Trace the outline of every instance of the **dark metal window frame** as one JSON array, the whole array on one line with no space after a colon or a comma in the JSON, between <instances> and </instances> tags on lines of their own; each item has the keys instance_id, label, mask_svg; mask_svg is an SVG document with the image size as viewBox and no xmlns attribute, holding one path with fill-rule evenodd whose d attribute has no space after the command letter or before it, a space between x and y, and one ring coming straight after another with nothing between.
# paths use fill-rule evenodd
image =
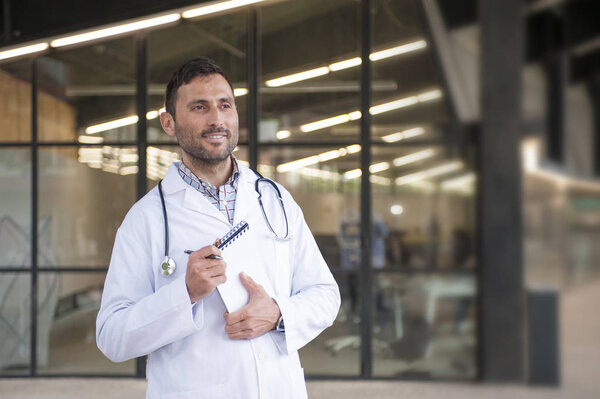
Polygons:
<instances>
[{"instance_id":1,"label":"dark metal window frame","mask_svg":"<svg viewBox=\"0 0 600 399\"><path fill-rule=\"evenodd\" d=\"M362 148L360 159L362 175L361 182L361 244L362 268L355 272L361 279L361 329L360 374L355 376L309 375L308 379L321 380L330 379L347 380L367 379L382 380L402 380L407 378L373 376L372 334L374 301L372 284L374 275L381 271L371 268L371 236L365 232L371 232L371 185L370 180L371 146L406 147L414 144L384 143L370 139L371 119L369 111L371 104L371 78L372 66L369 57L372 45L372 26L374 2L370 0L361 0L361 36L360 53L362 58L360 84L360 109L362 114L359 140L308 143L304 142L258 143L258 126L260 118L260 96L259 91L261 71L260 59L261 53L260 16L262 10L258 7L249 7L247 11L248 22L247 31L248 111L247 115L248 131L248 141L239 145L247 145L250 167L257 168L260 148L288 146L332 146L360 144ZM0 142L0 148L22 147L31 149L31 266L27 268L0 268L0 275L10 272L29 273L31 277L31 303L30 310L31 334L29 375L3 374L0 378L44 377L49 378L71 377L92 378L128 378L145 376L145 358L137 359L135 374L59 374L37 373L37 278L39 273L53 272L64 273L95 273L108 271L108 266L82 267L39 267L37 258L38 246L37 234L39 197L38 190L38 153L40 147L68 147L113 145L126 146L138 146L139 168L136 181L137 199L143 197L147 190L146 167L146 148L150 145L177 145L170 142L147 142L147 124L145 116L147 105L148 73L147 32L139 32L132 35L135 40L136 78L136 108L138 117L136 141L110 142L94 145L60 141L38 141L37 98L38 85L37 76L37 57L31 57L31 142ZM427 269L418 271L391 271L395 273L416 274L449 273L442 270ZM416 144L447 144L441 141L420 140ZM334 270L334 275L341 275L345 273ZM436 70L441 67L438 62L434 62ZM431 54L435 61L436 54Z\"/></svg>"}]
</instances>

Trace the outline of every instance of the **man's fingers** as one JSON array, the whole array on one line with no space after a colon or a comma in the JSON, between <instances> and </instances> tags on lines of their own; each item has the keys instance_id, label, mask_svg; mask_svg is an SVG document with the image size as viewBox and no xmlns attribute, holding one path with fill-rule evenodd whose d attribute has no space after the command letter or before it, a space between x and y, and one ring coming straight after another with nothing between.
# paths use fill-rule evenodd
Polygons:
<instances>
[{"instance_id":1,"label":"man's fingers","mask_svg":"<svg viewBox=\"0 0 600 399\"><path fill-rule=\"evenodd\" d=\"M206 258L211 255L220 256L221 252L216 246L212 245L208 245L198 250L193 252L190 254L190 258Z\"/></svg>"},{"instance_id":2,"label":"man's fingers","mask_svg":"<svg viewBox=\"0 0 600 399\"><path fill-rule=\"evenodd\" d=\"M262 286L256 283L250 276L243 272L241 273L240 274L240 279L242 283L248 291L251 294L262 289Z\"/></svg>"}]
</instances>

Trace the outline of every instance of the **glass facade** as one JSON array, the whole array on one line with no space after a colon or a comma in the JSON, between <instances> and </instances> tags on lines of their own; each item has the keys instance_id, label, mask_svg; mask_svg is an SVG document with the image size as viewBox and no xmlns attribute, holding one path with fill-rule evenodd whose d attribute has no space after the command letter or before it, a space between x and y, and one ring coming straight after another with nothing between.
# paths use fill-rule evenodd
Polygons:
<instances>
[{"instance_id":1,"label":"glass facade","mask_svg":"<svg viewBox=\"0 0 600 399\"><path fill-rule=\"evenodd\" d=\"M298 202L321 251L341 288L342 306L333 326L299 351L308 377L475 379L477 374L476 349L477 314L476 203L476 175L472 148L452 132L449 99L434 62L435 57L415 1L372 1L373 37L368 57L361 57L366 14L355 0L298 2L266 2L262 5L180 22L160 29L66 49L55 49L40 57L0 64L0 114L10 121L0 134L0 238L0 246L9 256L0 261L0 357L0 374L59 375L143 375L143 362L110 363L95 349L94 322L116 230L130 206L163 177L169 164L181 156L174 140L162 132L158 116L164 104L164 90L173 71L192 56L205 55L217 61L231 78L240 120L240 142L235 154L238 159L284 185ZM363 231L370 231L371 251L369 264L363 264ZM370 122L365 131L360 110L370 98ZM364 164L363 146L367 141L371 164ZM362 76L362 64L371 62L371 76ZM369 190L364 189L362 171L369 170ZM32 289L38 294L36 307L29 304ZM364 212L372 214L370 226L363 223ZM140 82L140 71L147 71L147 82Z\"/></svg>"}]
</instances>

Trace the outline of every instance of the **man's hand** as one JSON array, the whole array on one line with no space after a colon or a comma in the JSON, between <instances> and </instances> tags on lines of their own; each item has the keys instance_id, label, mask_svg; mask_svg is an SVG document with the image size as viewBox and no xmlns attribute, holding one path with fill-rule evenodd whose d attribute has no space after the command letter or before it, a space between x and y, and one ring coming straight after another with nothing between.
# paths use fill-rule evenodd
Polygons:
<instances>
[{"instance_id":1,"label":"man's hand","mask_svg":"<svg viewBox=\"0 0 600 399\"><path fill-rule=\"evenodd\" d=\"M249 295L249 300L247 305L235 312L225 314L226 325L225 330L231 339L249 339L257 337L275 328L276 325L281 315L279 307L275 301L268 295L262 286L257 283L244 273L240 273L240 278L242 283L248 291Z\"/></svg>"},{"instance_id":2,"label":"man's hand","mask_svg":"<svg viewBox=\"0 0 600 399\"><path fill-rule=\"evenodd\" d=\"M225 273L226 265L225 261L216 259L208 258L212 255L221 255L220 250L213 245L209 245L189 254L186 276L186 285L192 304L203 298L211 294L217 285L224 283L226 279Z\"/></svg>"}]
</instances>

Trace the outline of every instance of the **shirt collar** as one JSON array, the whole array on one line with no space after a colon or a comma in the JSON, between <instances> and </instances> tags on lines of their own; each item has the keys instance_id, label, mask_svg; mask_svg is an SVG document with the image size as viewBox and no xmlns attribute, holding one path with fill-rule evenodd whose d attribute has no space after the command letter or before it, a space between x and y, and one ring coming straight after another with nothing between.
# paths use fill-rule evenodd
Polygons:
<instances>
[{"instance_id":1,"label":"shirt collar","mask_svg":"<svg viewBox=\"0 0 600 399\"><path fill-rule=\"evenodd\" d=\"M206 180L205 181L196 176L182 161L177 162L177 167L180 175L186 183L194 186L193 182L200 187L204 187L208 189L215 190L218 188ZM235 189L237 189L239 178L240 173L238 165L236 158L232 155L230 155L232 162L232 174L224 185L231 185ZM188 179L185 178L187 175Z\"/></svg>"}]
</instances>

